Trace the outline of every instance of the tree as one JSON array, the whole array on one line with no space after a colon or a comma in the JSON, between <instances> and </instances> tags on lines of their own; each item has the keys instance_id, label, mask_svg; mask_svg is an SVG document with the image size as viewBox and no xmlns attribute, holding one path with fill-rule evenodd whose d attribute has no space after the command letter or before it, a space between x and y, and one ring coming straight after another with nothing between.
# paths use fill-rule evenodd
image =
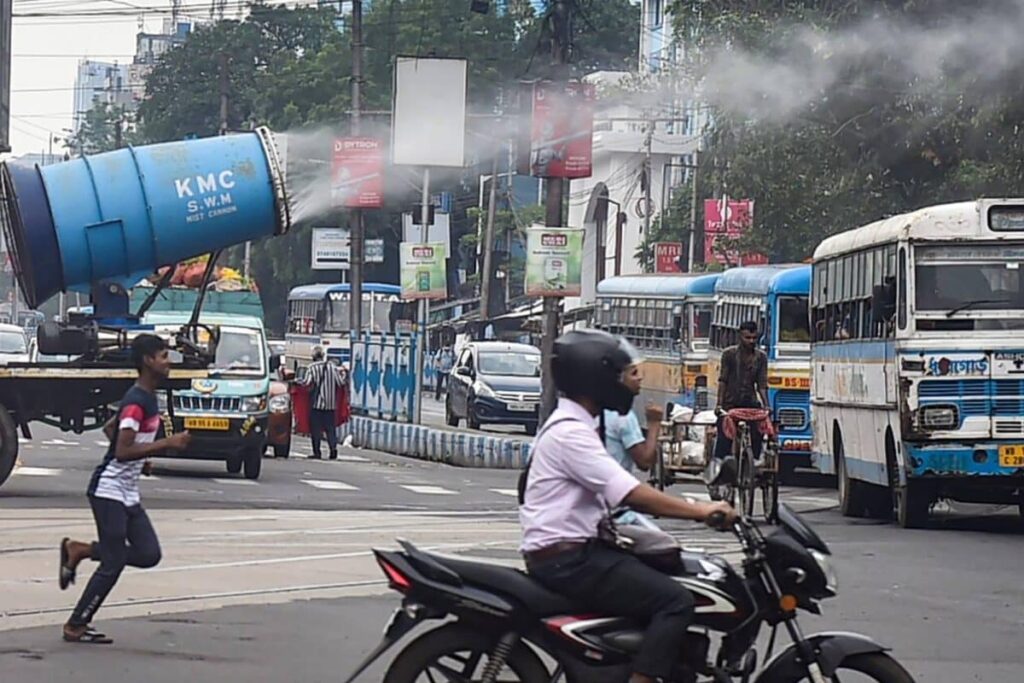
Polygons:
<instances>
[{"instance_id":1,"label":"tree","mask_svg":"<svg viewBox=\"0 0 1024 683\"><path fill-rule=\"evenodd\" d=\"M135 116L128 108L122 105L97 104L88 111L80 128L67 142L67 147L77 154L94 154L113 150L131 144L137 144L141 138L134 124Z\"/></svg>"}]
</instances>

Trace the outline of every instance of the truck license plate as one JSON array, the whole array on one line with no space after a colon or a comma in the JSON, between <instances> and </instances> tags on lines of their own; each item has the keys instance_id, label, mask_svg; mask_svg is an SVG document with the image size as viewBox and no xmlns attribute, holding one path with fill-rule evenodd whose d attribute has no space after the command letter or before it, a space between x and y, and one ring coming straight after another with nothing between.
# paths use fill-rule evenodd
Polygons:
<instances>
[{"instance_id":1,"label":"truck license plate","mask_svg":"<svg viewBox=\"0 0 1024 683\"><path fill-rule=\"evenodd\" d=\"M531 412L535 410L537 404L533 403L513 402L507 404L510 411L521 412Z\"/></svg>"},{"instance_id":2,"label":"truck license plate","mask_svg":"<svg viewBox=\"0 0 1024 683\"><path fill-rule=\"evenodd\" d=\"M1002 467L1024 468L1024 445L1016 444L1014 445L1004 445L999 447L999 465Z\"/></svg>"},{"instance_id":3,"label":"truck license plate","mask_svg":"<svg viewBox=\"0 0 1024 683\"><path fill-rule=\"evenodd\" d=\"M189 417L184 419L184 428L187 430L227 431L230 427L230 421L226 418Z\"/></svg>"}]
</instances>

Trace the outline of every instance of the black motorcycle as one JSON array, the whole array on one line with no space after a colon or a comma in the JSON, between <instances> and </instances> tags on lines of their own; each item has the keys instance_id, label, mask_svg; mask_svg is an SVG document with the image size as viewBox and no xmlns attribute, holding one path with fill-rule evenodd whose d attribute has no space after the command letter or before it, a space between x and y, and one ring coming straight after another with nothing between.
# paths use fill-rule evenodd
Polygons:
<instances>
[{"instance_id":1,"label":"black motorcycle","mask_svg":"<svg viewBox=\"0 0 1024 683\"><path fill-rule=\"evenodd\" d=\"M375 551L376 558L392 588L405 596L385 630L384 639L349 679L349 683L406 634L426 620L445 620L411 641L396 657L384 677L384 683L492 683L518 681L522 683L623 683L629 679L632 657L638 652L644 636L643 626L628 619L588 613L515 569L430 554L400 540L402 551ZM912 676L877 643L867 637L851 633L829 632L805 636L797 622L798 609L819 615L819 601L836 596L836 579L827 545L791 508L779 505L779 527L767 535L752 521L741 518L732 526L744 553L741 573L719 556L683 552L670 567L658 566L678 579L696 598L695 621L680 646L672 683L733 682L780 683L846 681L844 672L859 672L859 679L887 683L914 683ZM755 645L764 624L771 627L766 663L759 669ZM794 643L771 657L778 627L784 627ZM711 633L722 635L713 658ZM711 521L721 527L724 516Z\"/></svg>"}]
</instances>

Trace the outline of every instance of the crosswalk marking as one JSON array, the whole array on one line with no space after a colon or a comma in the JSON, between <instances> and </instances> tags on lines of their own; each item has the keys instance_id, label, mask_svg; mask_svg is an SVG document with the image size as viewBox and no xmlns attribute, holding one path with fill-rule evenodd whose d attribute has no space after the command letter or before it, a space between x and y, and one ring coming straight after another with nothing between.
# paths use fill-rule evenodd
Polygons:
<instances>
[{"instance_id":1,"label":"crosswalk marking","mask_svg":"<svg viewBox=\"0 0 1024 683\"><path fill-rule=\"evenodd\" d=\"M514 489L491 488L490 491L496 493L500 495L512 497L518 497L518 490Z\"/></svg>"},{"instance_id":2,"label":"crosswalk marking","mask_svg":"<svg viewBox=\"0 0 1024 683\"><path fill-rule=\"evenodd\" d=\"M236 485L246 485L253 486L258 485L256 481L247 479L212 478L211 481L219 484Z\"/></svg>"},{"instance_id":3,"label":"crosswalk marking","mask_svg":"<svg viewBox=\"0 0 1024 683\"><path fill-rule=\"evenodd\" d=\"M426 485L401 485L401 487L415 493L431 495L458 495L458 492L450 490L440 486Z\"/></svg>"},{"instance_id":4,"label":"crosswalk marking","mask_svg":"<svg viewBox=\"0 0 1024 683\"><path fill-rule=\"evenodd\" d=\"M17 467L13 472L14 475L27 476L55 476L60 474L63 470L56 468L39 467L25 466Z\"/></svg>"},{"instance_id":5,"label":"crosswalk marking","mask_svg":"<svg viewBox=\"0 0 1024 683\"><path fill-rule=\"evenodd\" d=\"M340 481L322 480L314 480L302 479L301 482L319 489L343 491L354 491L359 490L359 488Z\"/></svg>"}]
</instances>

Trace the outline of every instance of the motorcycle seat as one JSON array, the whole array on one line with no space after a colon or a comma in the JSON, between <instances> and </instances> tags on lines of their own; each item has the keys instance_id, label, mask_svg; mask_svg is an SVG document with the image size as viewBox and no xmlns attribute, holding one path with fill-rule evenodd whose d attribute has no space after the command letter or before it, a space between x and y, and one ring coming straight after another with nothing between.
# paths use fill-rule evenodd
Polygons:
<instances>
[{"instance_id":1,"label":"motorcycle seat","mask_svg":"<svg viewBox=\"0 0 1024 683\"><path fill-rule=\"evenodd\" d=\"M569 600L560 595L549 590L519 569L430 554L431 559L454 572L467 584L487 589L514 599L536 616L545 617L569 614L574 611L574 606Z\"/></svg>"}]
</instances>

